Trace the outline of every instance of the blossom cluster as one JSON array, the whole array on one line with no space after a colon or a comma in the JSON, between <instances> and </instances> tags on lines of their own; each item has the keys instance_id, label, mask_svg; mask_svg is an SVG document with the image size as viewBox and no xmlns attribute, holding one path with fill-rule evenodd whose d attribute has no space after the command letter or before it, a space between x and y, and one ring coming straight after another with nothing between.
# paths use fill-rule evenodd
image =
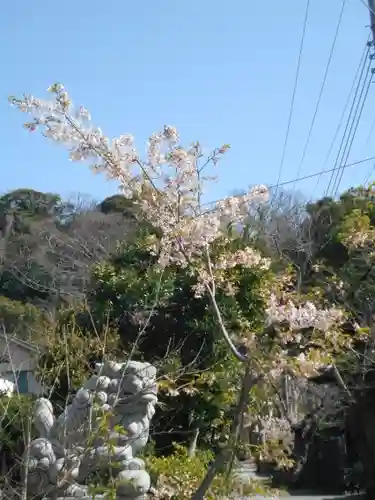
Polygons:
<instances>
[{"instance_id":1,"label":"blossom cluster","mask_svg":"<svg viewBox=\"0 0 375 500\"><path fill-rule=\"evenodd\" d=\"M262 257L259 252L250 247L246 247L245 249L240 249L234 252L227 256L222 255L216 260L215 267L218 269L226 269L233 268L237 266L241 266L249 268L254 267L264 270L269 268L271 263L270 259Z\"/></svg>"},{"instance_id":2,"label":"blossom cluster","mask_svg":"<svg viewBox=\"0 0 375 500\"><path fill-rule=\"evenodd\" d=\"M307 377L316 375L324 368L329 365L331 360L328 355L322 356L320 351L315 350L311 350L307 353L301 353L297 356L296 360L299 371L303 376Z\"/></svg>"},{"instance_id":3,"label":"blossom cluster","mask_svg":"<svg viewBox=\"0 0 375 500\"><path fill-rule=\"evenodd\" d=\"M216 210L219 210L223 218L229 218L233 222L242 220L248 213L248 208L250 204L258 201L263 202L267 200L269 196L269 192L267 187L263 185L253 187L248 193L241 196L234 196L225 198L216 203Z\"/></svg>"},{"instance_id":4,"label":"blossom cluster","mask_svg":"<svg viewBox=\"0 0 375 500\"><path fill-rule=\"evenodd\" d=\"M271 359L269 369L267 373L271 380L276 381L280 380L280 377L286 373L292 373L296 376L310 377L319 374L320 370L332 363L332 358L331 354L320 349L310 349L306 352L301 352L294 358L292 363L290 363L290 356L287 350L280 351L274 354Z\"/></svg>"},{"instance_id":5,"label":"blossom cluster","mask_svg":"<svg viewBox=\"0 0 375 500\"><path fill-rule=\"evenodd\" d=\"M272 437L281 435L290 432L291 428L290 423L285 419L276 417L271 414L261 418L261 426L262 430L267 436Z\"/></svg>"},{"instance_id":6,"label":"blossom cluster","mask_svg":"<svg viewBox=\"0 0 375 500\"><path fill-rule=\"evenodd\" d=\"M247 247L244 249L240 249L233 252L219 255L209 267L200 269L199 278L196 286L194 286L195 296L198 297L204 295L207 286L212 287L214 285L221 288L229 295L233 295L236 293L236 289L231 282L228 281L223 271L234 268L238 266L250 269L265 270L269 269L270 265L270 259L262 257L260 253L251 247Z\"/></svg>"},{"instance_id":7,"label":"blossom cluster","mask_svg":"<svg viewBox=\"0 0 375 500\"><path fill-rule=\"evenodd\" d=\"M301 305L296 305L290 300L283 304L275 295L271 293L266 310L266 324L271 325L282 325L288 328L283 333L281 344L284 350L280 350L274 354L269 367L269 376L276 381L285 371L291 371L298 375L306 377L318 374L320 369L332 363L332 354L328 348L328 345L345 345L351 340L339 334L338 328L344 320L344 312L336 307L318 309L313 303L308 301ZM323 334L322 338L308 346L303 343L304 336L303 329L312 329ZM302 351L295 355L293 363L289 364L288 343L300 346ZM323 347L327 345L327 350Z\"/></svg>"},{"instance_id":8,"label":"blossom cluster","mask_svg":"<svg viewBox=\"0 0 375 500\"><path fill-rule=\"evenodd\" d=\"M356 229L356 230L346 235L343 241L348 247L356 249L357 248L363 248L368 247L370 248L374 246L375 234L375 230L368 229L367 231L359 229L361 230Z\"/></svg>"},{"instance_id":9,"label":"blossom cluster","mask_svg":"<svg viewBox=\"0 0 375 500\"><path fill-rule=\"evenodd\" d=\"M302 306L296 306L291 300L282 305L275 295L271 293L266 311L267 324L280 324L287 323L291 330L299 330L309 328L314 328L323 332L327 332L332 326L342 321L344 316L343 312L339 309L334 307L323 309L319 309L311 302L307 302Z\"/></svg>"},{"instance_id":10,"label":"blossom cluster","mask_svg":"<svg viewBox=\"0 0 375 500\"><path fill-rule=\"evenodd\" d=\"M10 98L11 104L33 117L33 121L24 126L32 132L41 127L43 135L64 145L69 149L71 161L87 161L94 172L103 172L110 179L117 180L124 195L130 198L138 205L142 219L159 229L162 236L159 248L159 264L162 268L172 263L184 267L194 264L197 269L209 246L222 232L222 220L241 221L247 214L246 207L253 201L268 200L268 189L264 186L255 187L243 196L231 196L217 203L212 210L204 210L201 203L205 183L214 178L203 176L203 171L209 162L216 164L229 147L225 145L215 150L206 162L201 166L200 161L203 156L199 142L186 149L179 144L179 135L175 127L166 125L161 132L153 133L147 142L146 157L143 161L136 149L132 134L124 134L112 140L105 136L100 128L94 126L89 112L83 107L74 108L69 96L62 84L55 84L48 89L55 97L50 100L42 100L29 95L20 99ZM267 265L267 261L263 259L252 248L221 259L217 265L221 269L239 265L252 267ZM205 266L197 271L201 283L204 288L213 279Z\"/></svg>"},{"instance_id":11,"label":"blossom cluster","mask_svg":"<svg viewBox=\"0 0 375 500\"><path fill-rule=\"evenodd\" d=\"M223 228L229 223L242 224L248 216L251 204L267 201L269 194L267 187L261 185L251 189L245 195L228 197L216 203L209 209L204 208L202 201L206 184L216 178L206 175L205 168L210 164L216 165L230 147L226 144L214 150L208 158L204 158L200 144L196 143L186 148L181 146L178 132L175 127L167 125L159 132L153 133L147 141L145 158L141 157L135 145L134 137L127 133L111 139L92 123L90 113L83 107L75 108L67 92L61 84L55 84L48 89L53 96L51 100L42 100L29 95L20 99L13 97L9 101L21 111L32 116L32 121L24 125L31 133L40 128L44 136L67 147L71 161L85 161L95 173L104 173L109 179L118 181L121 193L138 206L137 214L156 229L160 239L148 238L149 249L158 256L158 263L161 269L173 264L183 268L187 267L199 278L194 293L199 296L207 292L214 298L216 288L220 287L229 295L236 291L227 278L226 271L237 267L268 269L271 263L251 247L234 251L225 251L211 259L210 246L223 237ZM325 332L342 319L343 313L335 308L319 310L310 301L299 307L292 302L282 303L272 294L266 312L266 323L288 323L289 329L284 335L283 349L289 340L299 341L300 330L309 327ZM288 366L288 351L279 350L271 359L268 368L271 377L282 374ZM307 371L320 365L322 361L312 351L297 360L302 368ZM232 350L237 352L223 326L222 331ZM283 277L284 284L290 289L288 277ZM248 359L237 353L238 360Z\"/></svg>"}]
</instances>

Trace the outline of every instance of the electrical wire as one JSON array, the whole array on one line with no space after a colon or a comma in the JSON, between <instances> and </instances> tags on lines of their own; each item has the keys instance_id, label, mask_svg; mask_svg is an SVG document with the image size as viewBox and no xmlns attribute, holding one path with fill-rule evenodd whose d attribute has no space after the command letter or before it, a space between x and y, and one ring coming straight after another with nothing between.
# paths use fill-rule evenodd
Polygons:
<instances>
[{"instance_id":1,"label":"electrical wire","mask_svg":"<svg viewBox=\"0 0 375 500\"><path fill-rule=\"evenodd\" d=\"M369 74L366 72L365 74L366 63L366 59L363 63L362 71L359 78L350 109L348 118L347 118L345 127L337 153L336 158L334 164L334 171L333 171L329 181L325 192L327 197L333 181L332 191L334 190L334 186L337 180L337 173L339 166L340 158L340 154L343 158L343 150L345 152L350 139L347 135L349 130L349 137L353 127L354 122L353 111L355 116L358 112L359 106L359 100L357 101L358 94L362 95L366 78ZM360 93L361 83L362 85L362 90ZM369 62L368 64L367 70L369 69ZM365 78L363 79L364 74Z\"/></svg>"},{"instance_id":2,"label":"electrical wire","mask_svg":"<svg viewBox=\"0 0 375 500\"><path fill-rule=\"evenodd\" d=\"M361 3L373 14L375 14L374 10L369 6L368 2L367 2L364 0L360 0Z\"/></svg>"},{"instance_id":3,"label":"electrical wire","mask_svg":"<svg viewBox=\"0 0 375 500\"><path fill-rule=\"evenodd\" d=\"M296 72L293 90L292 96L287 125L287 128L281 158L278 175L277 183L281 182L280 181L285 160L286 151L288 142L292 119L294 108L295 99L298 85L300 70L305 38L308 20L309 9L310 5L310 0L307 0L304 18L302 34L299 52Z\"/></svg>"},{"instance_id":4,"label":"electrical wire","mask_svg":"<svg viewBox=\"0 0 375 500\"><path fill-rule=\"evenodd\" d=\"M358 116L355 125L353 120L351 131L354 124L354 129L350 140L347 144L343 154L341 158L340 164L346 164L348 160L354 141L362 115L364 108L369 92L372 81L371 60L369 62L368 73L365 78L369 77L368 78L367 84L364 83L360 97L361 100L363 94L362 104L360 108L357 108ZM341 168L337 171L336 178L336 182L332 190L334 196L336 196L338 192L339 187L343 177L344 172Z\"/></svg>"},{"instance_id":5,"label":"electrical wire","mask_svg":"<svg viewBox=\"0 0 375 500\"><path fill-rule=\"evenodd\" d=\"M344 12L347 0L343 0L339 15L339 17L336 28L328 59L327 62L316 105L309 129L308 134L304 147L300 163L296 174L297 178L300 174L306 155L308 147L310 143L311 138L316 119L321 102L328 75L332 60L338 36L342 22Z\"/></svg>"},{"instance_id":6,"label":"electrical wire","mask_svg":"<svg viewBox=\"0 0 375 500\"><path fill-rule=\"evenodd\" d=\"M324 174L331 173L335 171L340 168L341 169L345 169L369 162L375 160L375 156L371 156L354 162L349 163L340 167L336 167L329 169L306 175L302 177L294 179L273 185L268 186L268 189L274 189L282 186L289 185L296 182L300 182L304 180L310 179ZM203 204L205 206L213 205L223 200L219 199L214 201ZM239 197L242 195L237 195L235 197Z\"/></svg>"},{"instance_id":7,"label":"electrical wire","mask_svg":"<svg viewBox=\"0 0 375 500\"><path fill-rule=\"evenodd\" d=\"M332 140L331 142L323 164L323 171L327 165L332 151L340 130L342 126L345 115L349 106L350 102L356 83L361 71L361 69L365 62L368 57L370 48L368 44L371 36L370 33L363 50L356 70L355 75L352 81L351 87L349 92L342 112ZM321 176L319 176L314 188L313 191L314 193L317 188L321 180Z\"/></svg>"},{"instance_id":8,"label":"electrical wire","mask_svg":"<svg viewBox=\"0 0 375 500\"><path fill-rule=\"evenodd\" d=\"M365 94L359 114L355 128L347 153L343 162L344 164L347 163L351 150L358 128L365 104L367 100L370 88L372 81L372 74L371 72L370 76L365 93ZM338 172L339 176L334 195L336 196L343 177L344 170L342 169Z\"/></svg>"},{"instance_id":9,"label":"electrical wire","mask_svg":"<svg viewBox=\"0 0 375 500\"><path fill-rule=\"evenodd\" d=\"M360 0L363 5L369 10L370 14L371 24L371 29L373 33L373 17L371 16L375 15L375 12L368 2L363 1L365 0ZM374 173L375 169L375 163L369 170L364 180L363 185L366 185L370 180L372 174ZM375 128L375 119L370 127L370 131L367 138L365 146L367 147L369 143Z\"/></svg>"},{"instance_id":10,"label":"electrical wire","mask_svg":"<svg viewBox=\"0 0 375 500\"><path fill-rule=\"evenodd\" d=\"M371 62L368 58L367 71L366 70L366 59L364 59L362 68L353 99L349 114L341 141L339 147L334 165L335 169L332 173L328 184L325 192L327 196L328 195L333 181L333 191L337 181L339 175L336 168L339 164L340 160L340 154L342 159L343 158L350 140L347 136L348 129L350 134L353 128L354 121L358 111L359 107L360 100L362 96L365 86L366 78L368 77L368 73L370 69ZM360 97L357 103L357 97L360 92ZM353 116L353 110L354 112L354 119ZM360 90L362 84L362 90Z\"/></svg>"},{"instance_id":11,"label":"electrical wire","mask_svg":"<svg viewBox=\"0 0 375 500\"><path fill-rule=\"evenodd\" d=\"M316 177L316 176L331 172L335 170L335 168L331 168L333 169L329 169L325 170L312 174L307 175L299 178L281 183L280 186L282 186L290 184L294 182L299 182L308 179ZM362 164L369 161L375 160L375 156L374 156L353 162L347 164L337 168L345 169ZM269 189L272 189L276 187L276 185L274 186L270 186Z\"/></svg>"},{"instance_id":12,"label":"electrical wire","mask_svg":"<svg viewBox=\"0 0 375 500\"><path fill-rule=\"evenodd\" d=\"M294 107L295 98L298 85L299 76L305 38L310 4L310 0L307 0L301 41L298 59L295 79L288 121L285 139L283 147L277 182L275 185L269 186L269 189L277 189L280 187L312 178L319 177L328 173L332 174L327 191L328 191L334 175L339 170L343 171L348 168L362 164L370 161L375 160L375 156L370 157L350 163L337 166L337 160L334 167L330 169L323 169L318 172L300 177L287 181L281 183L280 180L285 159L286 150L289 136ZM354 102L359 90L359 85L361 81L365 67L366 60L368 56L370 48L367 40L365 48L362 54L361 59L354 78L352 84L343 112L339 120L339 123L325 160L324 165L326 165L336 140L350 100L361 66L362 70L358 83L354 98ZM203 204L205 206L213 205L222 200L217 200ZM370 7L362 0L360 0L368 9ZM327 64L329 70L331 54ZM339 19L338 29L340 27L341 19ZM363 101L360 116L364 106ZM340 10L340 18L343 16ZM365 98L369 92L367 89ZM345 0L343 3L342 10L345 4ZM335 33L334 42L337 37ZM348 122L345 129L347 131ZM322 86L324 86L324 77L323 82ZM371 83L371 79L368 81Z\"/></svg>"}]
</instances>

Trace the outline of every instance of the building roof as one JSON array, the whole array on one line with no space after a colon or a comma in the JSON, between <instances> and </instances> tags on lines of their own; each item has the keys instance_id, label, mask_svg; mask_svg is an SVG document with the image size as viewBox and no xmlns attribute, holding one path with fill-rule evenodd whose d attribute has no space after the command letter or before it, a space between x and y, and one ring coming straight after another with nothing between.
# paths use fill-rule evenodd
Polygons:
<instances>
[{"instance_id":1,"label":"building roof","mask_svg":"<svg viewBox=\"0 0 375 500\"><path fill-rule=\"evenodd\" d=\"M15 344L24 349L34 353L37 354L41 353L42 350L41 347L34 344L28 342L15 336L11 336L3 333L0 333L0 338L4 339L6 342Z\"/></svg>"}]
</instances>

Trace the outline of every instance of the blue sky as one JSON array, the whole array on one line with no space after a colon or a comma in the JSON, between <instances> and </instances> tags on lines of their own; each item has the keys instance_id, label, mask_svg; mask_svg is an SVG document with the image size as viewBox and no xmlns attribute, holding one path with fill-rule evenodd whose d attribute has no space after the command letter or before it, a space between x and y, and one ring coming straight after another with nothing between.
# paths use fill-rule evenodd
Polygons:
<instances>
[{"instance_id":1,"label":"blue sky","mask_svg":"<svg viewBox=\"0 0 375 500\"><path fill-rule=\"evenodd\" d=\"M141 151L148 135L166 124L177 125L185 144L197 139L208 149L229 142L233 148L219 168L220 182L211 186L206 198L212 200L256 183L273 184L277 180L291 97L305 9L305 0L215 0L106 0L66 0L62 2L2 0L0 23L0 57L3 69L0 85L0 104L1 192L20 187L59 192L65 196L78 192L100 199L116 191L116 186L106 183L102 177L93 177L84 164L71 164L64 149L22 129L23 116L8 106L7 96L28 93L42 97L47 87L56 81L64 83L75 101L89 108L96 123L111 136L126 132L134 133ZM360 0L348 0L320 109L300 176L318 171L322 168L369 32L368 11ZM311 0L301 71L289 141L281 181L295 178L320 88L341 5L341 0ZM375 134L367 141L374 118L375 88L373 84L350 159L354 161L375 154ZM363 182L373 165L368 163L346 170L341 184L343 188ZM312 179L298 183L296 188L310 198L322 194L329 177L325 175L319 181ZM332 167L334 155L325 168Z\"/></svg>"}]
</instances>

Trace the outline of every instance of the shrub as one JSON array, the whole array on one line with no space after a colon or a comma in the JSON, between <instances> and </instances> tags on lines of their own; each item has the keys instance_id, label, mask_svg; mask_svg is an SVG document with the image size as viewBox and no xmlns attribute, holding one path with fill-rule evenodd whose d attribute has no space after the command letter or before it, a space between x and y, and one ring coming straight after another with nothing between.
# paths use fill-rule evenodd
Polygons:
<instances>
[{"instance_id":1,"label":"shrub","mask_svg":"<svg viewBox=\"0 0 375 500\"><path fill-rule=\"evenodd\" d=\"M78 325L73 311L62 311L55 324L47 336L42 339L40 343L44 353L39 359L37 371L37 375L44 385L52 390L50 396L54 403L63 410L68 399L85 381L92 374L95 362L101 361L107 357L114 359L125 355L117 348L118 340L117 332L108 329L103 332L88 332Z\"/></svg>"},{"instance_id":2,"label":"shrub","mask_svg":"<svg viewBox=\"0 0 375 500\"><path fill-rule=\"evenodd\" d=\"M193 457L189 457L187 449L179 445L175 445L175 449L174 453L166 457L162 457L148 456L144 457L147 465L147 469L151 476L152 482L155 488L155 498L162 500L184 500L191 497L196 490L203 478L211 461L214 459L214 455L209 451L203 451L199 450ZM237 498L241 495L261 495L272 494L273 492L266 483L255 480L248 484L240 484L231 474L228 479L226 474L218 474L215 478L207 495L207 500L215 500L221 498Z\"/></svg>"},{"instance_id":3,"label":"shrub","mask_svg":"<svg viewBox=\"0 0 375 500\"><path fill-rule=\"evenodd\" d=\"M34 340L42 336L46 329L48 328L47 321L40 309L33 305L10 299L4 296L0 296L0 328L8 334L12 335L14 334L26 340Z\"/></svg>"},{"instance_id":4,"label":"shrub","mask_svg":"<svg viewBox=\"0 0 375 500\"><path fill-rule=\"evenodd\" d=\"M6 396L0 396L0 432L1 452L0 459L2 463L2 467L7 471L7 476L2 478L2 480L19 483L20 479L21 466L21 457L24 452L28 439L32 439L33 435L33 429L30 423L30 416L32 407L34 400L33 396L14 395L10 397Z\"/></svg>"}]
</instances>

